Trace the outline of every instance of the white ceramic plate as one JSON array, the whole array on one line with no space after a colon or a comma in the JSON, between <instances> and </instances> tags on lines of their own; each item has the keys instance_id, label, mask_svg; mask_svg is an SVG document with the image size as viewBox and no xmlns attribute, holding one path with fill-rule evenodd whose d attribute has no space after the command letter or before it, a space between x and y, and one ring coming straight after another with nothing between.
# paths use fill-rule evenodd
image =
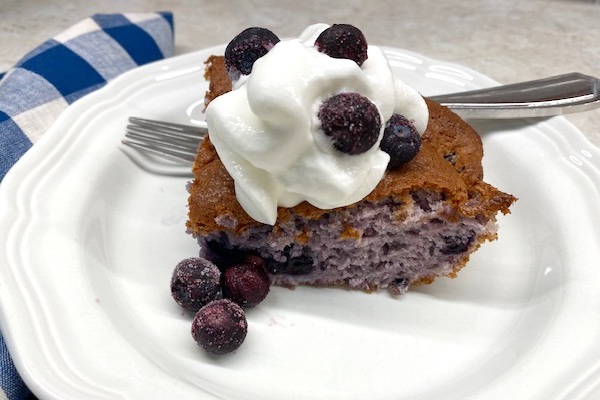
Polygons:
<instances>
[{"instance_id":1,"label":"white ceramic plate","mask_svg":"<svg viewBox=\"0 0 600 400\"><path fill-rule=\"evenodd\" d=\"M203 78L203 61L222 47L180 56L134 70L71 106L3 181L0 192L0 296L2 329L21 374L41 399L455 399L584 399L599 393L600 381L600 162L600 152L564 119L476 122L485 146L484 163L487 181L519 197L511 215L500 218L500 239L483 247L455 280L441 279L429 286L414 289L401 298L335 289L274 289L260 306L248 311L249 331L246 342L236 353L217 358L208 356L191 340L191 315L182 312L170 297L169 282L173 268L180 259L198 254L195 241L185 233L187 178L176 168L156 167L124 151L120 142L129 115L184 122L194 119L206 87ZM483 87L495 82L466 68L433 60L403 50L387 49L396 73L426 95Z\"/></svg>"}]
</instances>

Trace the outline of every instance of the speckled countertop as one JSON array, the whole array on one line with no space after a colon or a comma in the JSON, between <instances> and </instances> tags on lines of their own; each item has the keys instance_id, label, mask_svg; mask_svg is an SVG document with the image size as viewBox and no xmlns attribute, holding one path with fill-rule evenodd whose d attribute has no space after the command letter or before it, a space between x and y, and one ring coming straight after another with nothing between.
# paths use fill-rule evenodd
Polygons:
<instances>
[{"instance_id":1,"label":"speckled countertop","mask_svg":"<svg viewBox=\"0 0 600 400\"><path fill-rule=\"evenodd\" d=\"M307 25L317 22L348 22L360 27L371 43L407 49L439 60L456 63L472 68L502 83L510 83L573 71L600 76L600 1L516 0L371 0L367 1L349 0L332 2L285 0L272 1L196 0L105 0L101 2L45 0L0 0L0 70L7 70L24 54L41 42L91 14L102 12L130 12L169 10L175 15L177 53L182 53L227 42L242 29L251 25L268 27L282 36L296 36ZM600 110L566 116L568 120L580 129L591 142L600 147Z\"/></svg>"}]
</instances>

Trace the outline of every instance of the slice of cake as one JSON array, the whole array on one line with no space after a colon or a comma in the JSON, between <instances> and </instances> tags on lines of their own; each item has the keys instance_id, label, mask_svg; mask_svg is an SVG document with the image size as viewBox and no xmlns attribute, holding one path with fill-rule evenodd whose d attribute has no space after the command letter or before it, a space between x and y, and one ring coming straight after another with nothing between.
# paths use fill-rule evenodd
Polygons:
<instances>
[{"instance_id":1,"label":"slice of cake","mask_svg":"<svg viewBox=\"0 0 600 400\"><path fill-rule=\"evenodd\" d=\"M483 242L497 238L496 216L500 212L506 214L515 198L484 182L481 162L483 153L480 137L468 124L446 108L426 99L394 77L381 49L368 45L358 29L345 25L311 25L297 40L281 41L269 31L257 27L243 32L230 43L224 56L214 56L207 60L206 79L211 83L206 97L209 137L201 145L193 168L194 178L190 185L188 230L199 240L203 255L219 264L232 264L248 253L264 258L273 285L293 286L301 285L338 286L369 291L387 289L398 295L414 284L430 283L438 276L454 277Z\"/></svg>"}]
</instances>

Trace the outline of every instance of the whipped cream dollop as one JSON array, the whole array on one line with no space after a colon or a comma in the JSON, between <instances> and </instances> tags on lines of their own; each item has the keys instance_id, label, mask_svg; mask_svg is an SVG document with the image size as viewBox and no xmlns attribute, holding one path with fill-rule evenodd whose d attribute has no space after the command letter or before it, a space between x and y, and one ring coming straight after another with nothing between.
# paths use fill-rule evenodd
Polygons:
<instances>
[{"instance_id":1,"label":"whipped cream dollop","mask_svg":"<svg viewBox=\"0 0 600 400\"><path fill-rule=\"evenodd\" d=\"M425 131L428 119L428 108L420 94L394 76L383 51L375 46L368 46L368 58L361 66L349 59L333 58L316 50L315 40L329 25L317 24L309 27L296 39L279 41L269 52L254 63L251 73L235 82L234 90L215 98L205 110L210 138L222 162L234 181L236 196L243 209L254 219L262 223L273 225L276 221L278 207L292 207L304 201L322 209L331 209L356 203L368 195L383 178L390 156L379 148L385 123L395 112L411 120L421 135ZM343 92L356 92L368 98L381 113L382 128L376 144L364 153L356 155L343 154L332 146L331 139L322 132L317 114L324 100Z\"/></svg>"}]
</instances>

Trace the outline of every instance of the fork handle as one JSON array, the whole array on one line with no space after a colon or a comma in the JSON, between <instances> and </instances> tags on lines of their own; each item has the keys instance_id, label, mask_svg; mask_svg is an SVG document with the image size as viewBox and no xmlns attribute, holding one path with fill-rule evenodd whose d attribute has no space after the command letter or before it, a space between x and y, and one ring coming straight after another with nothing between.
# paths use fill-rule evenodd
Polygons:
<instances>
[{"instance_id":1,"label":"fork handle","mask_svg":"<svg viewBox=\"0 0 600 400\"><path fill-rule=\"evenodd\" d=\"M579 73L569 73L541 79L477 90L443 95L431 96L429 98L446 106L463 117L471 119L537 117L545 117L590 110L600 106L600 79Z\"/></svg>"}]
</instances>

